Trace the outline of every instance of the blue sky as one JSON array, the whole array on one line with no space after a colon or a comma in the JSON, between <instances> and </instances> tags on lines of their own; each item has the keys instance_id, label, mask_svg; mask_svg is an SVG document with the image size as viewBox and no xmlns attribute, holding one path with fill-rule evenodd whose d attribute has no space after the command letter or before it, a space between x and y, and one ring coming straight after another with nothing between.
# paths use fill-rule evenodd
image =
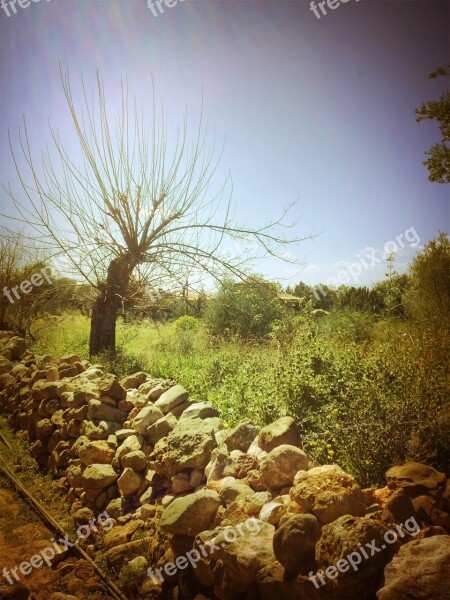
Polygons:
<instances>
[{"instance_id":1,"label":"blue sky","mask_svg":"<svg viewBox=\"0 0 450 600\"><path fill-rule=\"evenodd\" d=\"M203 97L204 114L219 146L225 140L225 148L217 174L218 183L231 171L236 219L257 226L278 216L282 208L299 197L292 216L299 219L296 233L301 237L314 230L319 237L291 247L290 252L305 262L303 268L265 259L257 269L270 278L282 278L285 285L301 280L313 284L325 282L375 249L380 257L386 243L413 228L418 237L409 234L415 245L404 242L397 255L397 270L402 271L420 247L442 231L449 231L449 186L429 183L423 162L425 150L440 138L435 123L416 123L414 111L424 100L437 98L446 84L445 80L428 80L428 73L449 63L450 25L450 3L446 1L389 1L351 0L317 19L303 0L183 0L155 18L144 0L40 0L8 17L0 10L0 182L17 185L7 142L8 128L15 135L25 114L33 147L38 152L49 138L47 119L57 126L69 149L74 139L60 86L58 62L69 69L75 84L81 72L88 88L93 88L96 70L100 69L111 105L117 103L120 77L127 75L130 91L147 106L150 102L151 75L171 121L178 122L186 108L195 119ZM357 284L368 284L383 277L386 264L381 260L357 276ZM2 189L0 203L3 211L9 202Z\"/></svg>"}]
</instances>

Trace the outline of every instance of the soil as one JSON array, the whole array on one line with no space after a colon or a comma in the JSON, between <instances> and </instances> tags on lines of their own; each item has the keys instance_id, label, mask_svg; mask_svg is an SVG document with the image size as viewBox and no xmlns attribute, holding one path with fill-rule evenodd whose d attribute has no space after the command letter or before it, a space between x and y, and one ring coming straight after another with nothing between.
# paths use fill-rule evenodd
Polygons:
<instances>
[{"instance_id":1,"label":"soil","mask_svg":"<svg viewBox=\"0 0 450 600\"><path fill-rule=\"evenodd\" d=\"M28 575L22 574L17 566L24 562L29 563L31 557L48 547L52 547L53 532L46 526L31 506L15 489L9 480L0 472L0 600L70 600L74 598L96 600L104 600L110 596L88 562L79 558L74 552L58 554L49 567L45 562L40 568L33 568ZM21 472L20 459L11 460L11 454L3 444L0 444L0 461L13 470ZM24 486L37 498L36 488L45 484L36 480L30 485ZM12 570L17 568L17 581ZM16 476L24 482L19 472ZM9 575L12 585L5 575ZM56 534L58 539L63 536ZM9 569L5 574L4 568ZM57 502L64 502L62 498Z\"/></svg>"}]
</instances>

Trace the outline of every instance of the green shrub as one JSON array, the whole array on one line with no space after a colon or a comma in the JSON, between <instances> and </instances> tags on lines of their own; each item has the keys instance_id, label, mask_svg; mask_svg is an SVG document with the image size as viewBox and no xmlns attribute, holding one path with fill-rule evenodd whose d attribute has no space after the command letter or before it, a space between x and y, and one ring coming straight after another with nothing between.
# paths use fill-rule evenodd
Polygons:
<instances>
[{"instance_id":1,"label":"green shrub","mask_svg":"<svg viewBox=\"0 0 450 600\"><path fill-rule=\"evenodd\" d=\"M186 315L178 318L174 321L174 327L176 331L181 332L185 332L190 333L195 332L199 330L201 326L200 322L197 318L190 316Z\"/></svg>"},{"instance_id":2,"label":"green shrub","mask_svg":"<svg viewBox=\"0 0 450 600\"><path fill-rule=\"evenodd\" d=\"M237 336L242 338L261 337L267 336L276 320L280 319L284 311L278 296L278 289L276 285L258 278L254 278L238 283L228 280L223 281L217 294L208 304L206 311L206 320L212 335Z\"/></svg>"}]
</instances>

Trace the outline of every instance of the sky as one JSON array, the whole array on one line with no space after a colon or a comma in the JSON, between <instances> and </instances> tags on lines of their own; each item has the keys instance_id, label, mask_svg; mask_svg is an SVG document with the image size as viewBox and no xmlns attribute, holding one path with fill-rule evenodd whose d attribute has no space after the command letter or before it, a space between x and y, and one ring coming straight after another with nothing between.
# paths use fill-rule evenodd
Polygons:
<instances>
[{"instance_id":1,"label":"sky","mask_svg":"<svg viewBox=\"0 0 450 600\"><path fill-rule=\"evenodd\" d=\"M172 125L178 123L186 111L194 123L202 107L210 136L223 151L215 181L219 186L229 172L233 182L232 201L236 220L255 227L277 219L285 206L297 200L290 213L297 224L291 235L304 238L314 231L316 237L291 245L286 251L301 264L264 259L256 270L287 285L303 281L309 284L338 283L369 285L385 276L387 251L396 250L396 270L402 273L418 251L441 231L450 231L450 187L428 181L423 152L440 139L437 123L416 123L415 109L424 101L438 98L448 83L444 78L428 80L428 73L450 62L450 2L429 0L347 0L318 18L304 0L169 0L162 13L142 0L33 0L29 6L5 6L0 12L0 182L19 189L8 143L8 130L14 140L25 115L32 149L38 153L50 139L48 121L57 128L68 149L78 156L61 86L59 64L70 72L76 94L81 73L88 89L94 89L96 70L100 72L111 107L118 104L121 77L127 77L130 92L146 107L151 105L152 83ZM1 212L11 211L8 195L0 189ZM241 248L231 246L224 251L239 252Z\"/></svg>"}]
</instances>

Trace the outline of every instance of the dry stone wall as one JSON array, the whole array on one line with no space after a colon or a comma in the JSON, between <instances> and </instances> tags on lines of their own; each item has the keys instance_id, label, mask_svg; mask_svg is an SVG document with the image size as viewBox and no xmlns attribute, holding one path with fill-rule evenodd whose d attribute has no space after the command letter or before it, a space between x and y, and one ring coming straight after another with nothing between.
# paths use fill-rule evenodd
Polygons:
<instances>
[{"instance_id":1,"label":"dry stone wall","mask_svg":"<svg viewBox=\"0 0 450 600\"><path fill-rule=\"evenodd\" d=\"M225 427L217 410L209 402L196 402L178 383L138 372L122 380L75 355L59 358L31 354L24 340L9 332L0 332L0 410L7 416L9 425L30 443L30 451L42 469L51 472L67 492L76 524L84 524L105 509L115 524L103 539L106 564L119 572L119 579L131 598L150 598L244 600L394 599L415 597L448 600L450 548L449 488L445 475L421 463L408 463L388 470L386 488L361 490L354 478L336 465L315 465L302 449L300 430L293 417L285 416L261 429L246 418L231 430ZM354 550L376 543L381 548L387 531L410 519L419 526L415 532L404 530L397 540L366 559L362 556L357 568L339 571L334 567ZM423 555L430 576L420 579L421 563L414 558ZM190 553L199 558L184 567L181 558ZM251 520L254 528L243 526Z\"/></svg>"}]
</instances>

